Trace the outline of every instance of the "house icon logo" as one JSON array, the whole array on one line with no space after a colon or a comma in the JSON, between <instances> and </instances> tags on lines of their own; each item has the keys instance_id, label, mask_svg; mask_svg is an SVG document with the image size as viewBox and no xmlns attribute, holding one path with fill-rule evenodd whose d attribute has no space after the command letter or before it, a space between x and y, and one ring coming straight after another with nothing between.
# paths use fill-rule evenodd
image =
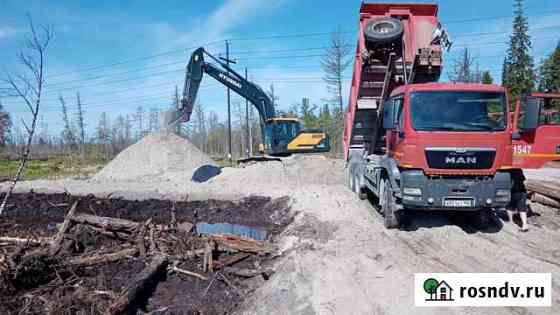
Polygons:
<instances>
[{"instance_id":1,"label":"house icon logo","mask_svg":"<svg viewBox=\"0 0 560 315\"><path fill-rule=\"evenodd\" d=\"M439 281L433 278L429 278L423 282L423 287L424 291L430 296L424 300L428 301L454 301L452 294L453 293L453 289L448 283L443 280Z\"/></svg>"}]
</instances>

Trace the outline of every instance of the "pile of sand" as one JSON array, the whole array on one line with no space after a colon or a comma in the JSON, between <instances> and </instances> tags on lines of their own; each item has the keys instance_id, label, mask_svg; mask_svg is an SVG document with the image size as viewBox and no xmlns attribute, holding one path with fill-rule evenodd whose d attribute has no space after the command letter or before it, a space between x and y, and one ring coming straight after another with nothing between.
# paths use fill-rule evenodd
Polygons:
<instances>
[{"instance_id":1,"label":"pile of sand","mask_svg":"<svg viewBox=\"0 0 560 315\"><path fill-rule=\"evenodd\" d=\"M299 186L314 185L342 185L344 181L344 162L341 160L331 159L318 155L297 155L287 158L283 158L281 162L277 161L259 162L244 168L224 168L222 174L213 178L210 182L216 186L225 189L232 189L236 187L241 187L247 191L256 191L264 195L271 195L275 196L274 191L284 191L286 187L295 188Z\"/></svg>"},{"instance_id":2,"label":"pile of sand","mask_svg":"<svg viewBox=\"0 0 560 315\"><path fill-rule=\"evenodd\" d=\"M174 174L180 173L184 176L190 177L195 172L202 166L209 165L217 165L214 161L188 141L174 134L163 133L148 135L135 144L129 147L118 155L95 176L93 180L102 181L108 180L121 181L147 181L166 180Z\"/></svg>"}]
</instances>

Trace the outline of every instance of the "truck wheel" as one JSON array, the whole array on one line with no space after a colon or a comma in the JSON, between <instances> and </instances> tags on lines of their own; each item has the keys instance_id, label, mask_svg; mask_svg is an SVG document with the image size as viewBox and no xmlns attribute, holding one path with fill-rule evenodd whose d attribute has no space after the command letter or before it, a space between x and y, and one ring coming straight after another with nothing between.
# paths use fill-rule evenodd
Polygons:
<instances>
[{"instance_id":1,"label":"truck wheel","mask_svg":"<svg viewBox=\"0 0 560 315\"><path fill-rule=\"evenodd\" d=\"M382 191L382 196L380 196L384 201L382 204L382 211L384 219L384 226L389 229L398 228L400 225L396 211L396 202L391 185L388 179L384 179L384 188Z\"/></svg>"},{"instance_id":2,"label":"truck wheel","mask_svg":"<svg viewBox=\"0 0 560 315\"><path fill-rule=\"evenodd\" d=\"M389 43L398 40L402 37L404 29L401 21L397 19L393 18L380 18L375 20L368 22L364 31L365 37L368 42L375 43Z\"/></svg>"}]
</instances>

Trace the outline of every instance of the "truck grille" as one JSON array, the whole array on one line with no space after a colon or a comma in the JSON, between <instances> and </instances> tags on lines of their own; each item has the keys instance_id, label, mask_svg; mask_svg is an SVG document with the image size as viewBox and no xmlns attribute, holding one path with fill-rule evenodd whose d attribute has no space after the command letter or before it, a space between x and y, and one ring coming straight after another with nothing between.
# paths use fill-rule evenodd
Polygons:
<instances>
[{"instance_id":1,"label":"truck grille","mask_svg":"<svg viewBox=\"0 0 560 315\"><path fill-rule=\"evenodd\" d=\"M495 149L487 148L426 148L425 152L428 165L430 168L439 169L490 169L494 162L496 154Z\"/></svg>"}]
</instances>

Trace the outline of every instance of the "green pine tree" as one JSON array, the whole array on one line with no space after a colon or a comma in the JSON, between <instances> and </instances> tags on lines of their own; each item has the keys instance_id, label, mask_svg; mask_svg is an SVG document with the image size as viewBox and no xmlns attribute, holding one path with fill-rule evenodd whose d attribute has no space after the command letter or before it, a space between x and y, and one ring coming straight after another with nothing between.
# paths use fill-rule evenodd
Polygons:
<instances>
[{"instance_id":1,"label":"green pine tree","mask_svg":"<svg viewBox=\"0 0 560 315\"><path fill-rule=\"evenodd\" d=\"M560 93L560 41L554 51L554 52L542 61L539 71L539 91L543 92ZM560 109L560 100L555 100L551 103L555 108Z\"/></svg>"},{"instance_id":2,"label":"green pine tree","mask_svg":"<svg viewBox=\"0 0 560 315\"><path fill-rule=\"evenodd\" d=\"M557 93L560 92L560 41L552 54L542 61L539 71L539 90L544 92L548 91Z\"/></svg>"},{"instance_id":3,"label":"green pine tree","mask_svg":"<svg viewBox=\"0 0 560 315\"><path fill-rule=\"evenodd\" d=\"M515 7L515 18L513 24L513 32L510 38L510 42L504 62L504 66L502 84L507 87L511 96L511 101L514 102L519 97L524 94L529 93L533 90L535 81L534 64L533 59L530 53L531 49L531 41L528 32L528 23L527 19L524 15L523 6L523 0L516 0Z\"/></svg>"},{"instance_id":4,"label":"green pine tree","mask_svg":"<svg viewBox=\"0 0 560 315\"><path fill-rule=\"evenodd\" d=\"M484 84L493 84L493 79L491 75L490 71L485 71L482 73L482 77L481 82Z\"/></svg>"},{"instance_id":5,"label":"green pine tree","mask_svg":"<svg viewBox=\"0 0 560 315\"><path fill-rule=\"evenodd\" d=\"M509 72L509 67L507 59L507 56L505 56L503 61L501 77L502 85L508 79L506 78Z\"/></svg>"}]
</instances>

